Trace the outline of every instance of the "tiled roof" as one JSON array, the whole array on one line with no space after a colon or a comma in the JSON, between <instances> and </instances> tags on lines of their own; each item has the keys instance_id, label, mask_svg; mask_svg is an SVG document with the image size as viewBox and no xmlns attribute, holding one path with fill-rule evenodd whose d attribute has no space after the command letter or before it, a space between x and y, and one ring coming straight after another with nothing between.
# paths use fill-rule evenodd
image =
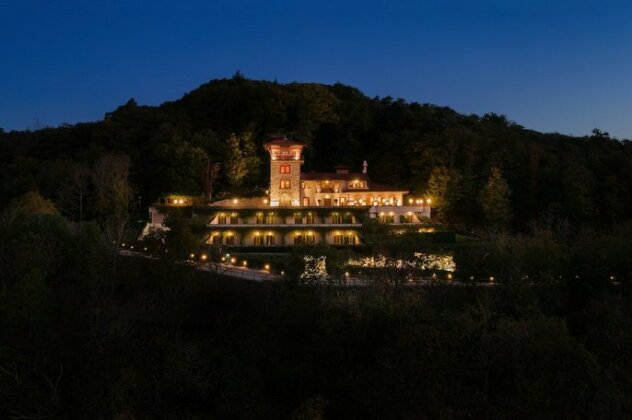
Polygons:
<instances>
[{"instance_id":1,"label":"tiled roof","mask_svg":"<svg viewBox=\"0 0 632 420\"><path fill-rule=\"evenodd\" d=\"M347 173L325 172L305 172L301 173L301 180L367 180L367 174L359 173Z\"/></svg>"},{"instance_id":2,"label":"tiled roof","mask_svg":"<svg viewBox=\"0 0 632 420\"><path fill-rule=\"evenodd\" d=\"M377 183L373 181L368 181L368 190L364 190L366 191L387 192L387 191L400 192L408 193L409 191L403 188L390 186L388 185Z\"/></svg>"},{"instance_id":3,"label":"tiled roof","mask_svg":"<svg viewBox=\"0 0 632 420\"><path fill-rule=\"evenodd\" d=\"M407 194L408 190L399 187L395 187L368 180L367 174L363 173L350 173L320 172L309 172L305 173L301 173L301 180L306 181L318 181L329 180L333 181L340 180L350 181L357 180L366 180L368 184L368 188L364 189L359 189L356 191L360 191L367 192L365 191L386 192L390 191L397 192L403 192Z\"/></svg>"},{"instance_id":4,"label":"tiled roof","mask_svg":"<svg viewBox=\"0 0 632 420\"><path fill-rule=\"evenodd\" d=\"M278 146L282 147L297 146L305 146L305 144L303 143L292 140L288 140L288 139L284 137L282 138L274 138L262 145L266 148L270 146Z\"/></svg>"}]
</instances>

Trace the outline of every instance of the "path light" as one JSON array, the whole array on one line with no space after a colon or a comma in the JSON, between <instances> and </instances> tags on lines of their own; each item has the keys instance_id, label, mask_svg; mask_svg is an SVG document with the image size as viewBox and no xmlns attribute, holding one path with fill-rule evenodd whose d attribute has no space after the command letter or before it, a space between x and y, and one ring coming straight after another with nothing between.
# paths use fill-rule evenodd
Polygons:
<instances>
[{"instance_id":1,"label":"path light","mask_svg":"<svg viewBox=\"0 0 632 420\"><path fill-rule=\"evenodd\" d=\"M201 258L202 261L206 261L207 257L207 256L206 254L202 254L200 258Z\"/></svg>"},{"instance_id":2,"label":"path light","mask_svg":"<svg viewBox=\"0 0 632 420\"><path fill-rule=\"evenodd\" d=\"M237 263L236 262L236 258L235 257L231 257L230 259L230 263L233 264Z\"/></svg>"},{"instance_id":3,"label":"path light","mask_svg":"<svg viewBox=\"0 0 632 420\"><path fill-rule=\"evenodd\" d=\"M494 276L490 276L489 279L490 283L494 283L495 279Z\"/></svg>"},{"instance_id":4,"label":"path light","mask_svg":"<svg viewBox=\"0 0 632 420\"><path fill-rule=\"evenodd\" d=\"M265 264L264 266L264 270L268 271L270 270L270 266L269 264Z\"/></svg>"},{"instance_id":5,"label":"path light","mask_svg":"<svg viewBox=\"0 0 632 420\"><path fill-rule=\"evenodd\" d=\"M451 273L448 273L447 275L447 279L450 280L452 280L453 277Z\"/></svg>"},{"instance_id":6,"label":"path light","mask_svg":"<svg viewBox=\"0 0 632 420\"><path fill-rule=\"evenodd\" d=\"M242 263L242 264L245 268L247 266L247 262L245 259Z\"/></svg>"},{"instance_id":7,"label":"path light","mask_svg":"<svg viewBox=\"0 0 632 420\"><path fill-rule=\"evenodd\" d=\"M195 257L195 254L192 253L188 256L192 259Z\"/></svg>"},{"instance_id":8,"label":"path light","mask_svg":"<svg viewBox=\"0 0 632 420\"><path fill-rule=\"evenodd\" d=\"M348 278L349 278L350 274L348 271L346 272L345 273L345 277Z\"/></svg>"},{"instance_id":9,"label":"path light","mask_svg":"<svg viewBox=\"0 0 632 420\"><path fill-rule=\"evenodd\" d=\"M222 256L221 259L222 262L225 262L226 261L226 257Z\"/></svg>"},{"instance_id":10,"label":"path light","mask_svg":"<svg viewBox=\"0 0 632 420\"><path fill-rule=\"evenodd\" d=\"M134 249L134 246L132 245L131 244L130 249Z\"/></svg>"}]
</instances>

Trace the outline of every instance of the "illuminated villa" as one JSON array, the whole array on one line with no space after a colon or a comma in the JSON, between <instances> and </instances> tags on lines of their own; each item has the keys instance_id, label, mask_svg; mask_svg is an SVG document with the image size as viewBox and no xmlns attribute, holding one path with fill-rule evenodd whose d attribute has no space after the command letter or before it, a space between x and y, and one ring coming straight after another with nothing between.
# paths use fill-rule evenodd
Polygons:
<instances>
[{"instance_id":1,"label":"illuminated villa","mask_svg":"<svg viewBox=\"0 0 632 420\"><path fill-rule=\"evenodd\" d=\"M335 166L335 172L301 172L304 144L285 138L274 138L263 145L270 155L270 184L267 196L255 198L232 198L201 206L194 206L191 198L171 196L164 203L150 208L151 226L161 225L168 207L181 206L191 207L196 215L208 215L206 224L208 231L207 244L234 247L272 247L326 243L333 245L360 245L362 223L367 217L401 228L421 228L428 223L431 211L430 200L407 197L408 191L375 182L368 177L368 163L364 162L361 172L352 172L348 166Z\"/></svg>"}]
</instances>

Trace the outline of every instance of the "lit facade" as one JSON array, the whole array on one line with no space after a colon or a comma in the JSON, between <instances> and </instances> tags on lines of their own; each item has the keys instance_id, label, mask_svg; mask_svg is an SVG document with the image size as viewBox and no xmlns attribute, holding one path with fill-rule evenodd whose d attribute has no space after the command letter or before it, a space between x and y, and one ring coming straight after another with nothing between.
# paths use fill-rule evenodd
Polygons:
<instances>
[{"instance_id":1,"label":"lit facade","mask_svg":"<svg viewBox=\"0 0 632 420\"><path fill-rule=\"evenodd\" d=\"M195 214L207 216L207 244L228 247L279 247L325 243L337 246L361 245L361 230L368 217L380 222L399 227L423 225L429 221L431 209L428 201L406 197L408 191L376 182L368 178L368 163L364 162L361 172L353 173L347 166L337 166L334 172L321 173L311 172L301 172L304 145L284 138L276 138L263 145L270 155L270 182L267 196L252 198L233 198L216 202L205 206L193 206L184 198L167 199L161 207L190 206ZM165 210L157 206L150 208L153 224L160 224Z\"/></svg>"}]
</instances>

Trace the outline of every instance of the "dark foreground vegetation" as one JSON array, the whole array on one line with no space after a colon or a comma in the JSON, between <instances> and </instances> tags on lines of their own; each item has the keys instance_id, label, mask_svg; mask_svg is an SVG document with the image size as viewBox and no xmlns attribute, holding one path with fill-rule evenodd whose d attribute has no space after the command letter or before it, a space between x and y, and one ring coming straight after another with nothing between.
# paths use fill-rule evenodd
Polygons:
<instances>
[{"instance_id":1,"label":"dark foreground vegetation","mask_svg":"<svg viewBox=\"0 0 632 420\"><path fill-rule=\"evenodd\" d=\"M632 244L629 226L609 233L586 233L582 244L576 236L567 240L556 231L544 231L522 236L502 235L454 250L462 265L481 278L495 272L497 287L435 285L424 288L386 285L377 278L370 287L356 288L304 285L292 280L271 284L246 283L199 272L170 258L168 252L156 259L120 257L105 230L93 223L70 226L60 215L43 210L37 214L13 213L14 219L0 228L0 418L296 418L624 418L632 409L632 320L629 278ZM180 245L167 242L167 251Z\"/></svg>"}]
</instances>

